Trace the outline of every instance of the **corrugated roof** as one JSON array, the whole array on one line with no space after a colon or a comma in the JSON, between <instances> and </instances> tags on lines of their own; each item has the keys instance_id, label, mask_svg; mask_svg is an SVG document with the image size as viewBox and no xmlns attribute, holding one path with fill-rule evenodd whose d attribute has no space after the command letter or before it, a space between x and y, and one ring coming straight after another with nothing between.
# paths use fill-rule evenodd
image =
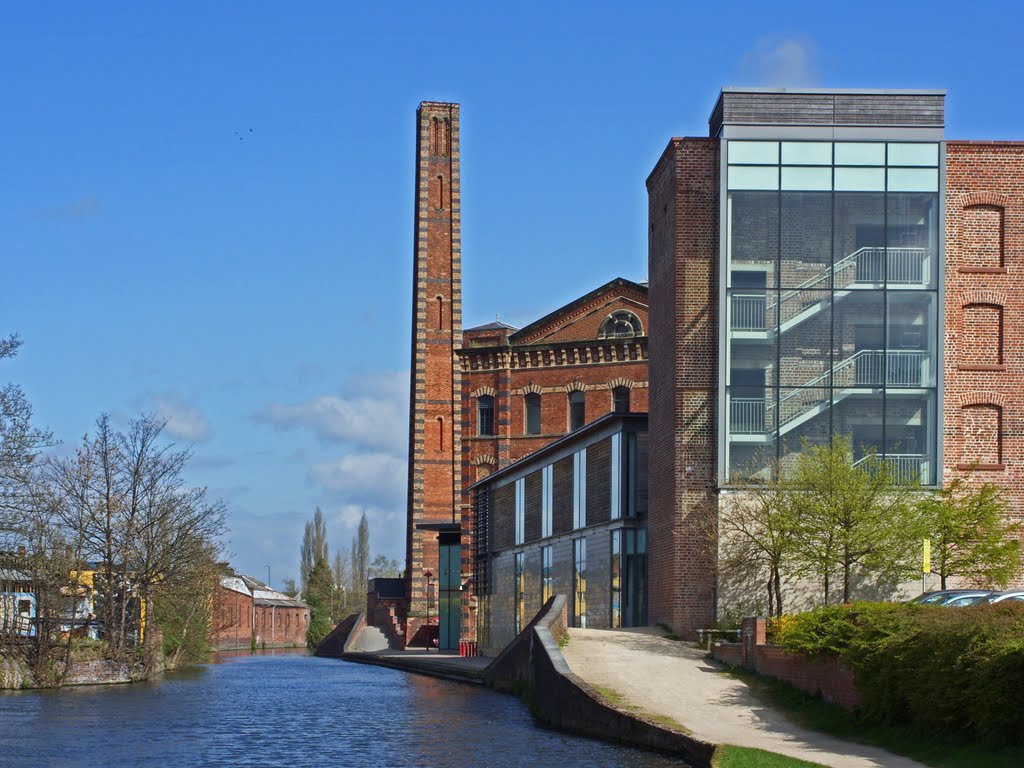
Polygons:
<instances>
[{"instance_id":1,"label":"corrugated roof","mask_svg":"<svg viewBox=\"0 0 1024 768\"><path fill-rule=\"evenodd\" d=\"M248 596L252 596L252 593L242 578L235 576L222 576L220 580L220 584L223 588L243 594Z\"/></svg>"}]
</instances>

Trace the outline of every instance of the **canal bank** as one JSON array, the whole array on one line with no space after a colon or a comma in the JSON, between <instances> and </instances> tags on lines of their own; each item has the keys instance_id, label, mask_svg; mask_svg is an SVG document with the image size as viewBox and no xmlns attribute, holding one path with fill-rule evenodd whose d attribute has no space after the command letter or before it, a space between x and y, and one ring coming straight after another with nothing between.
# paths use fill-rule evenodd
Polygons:
<instances>
[{"instance_id":1,"label":"canal bank","mask_svg":"<svg viewBox=\"0 0 1024 768\"><path fill-rule=\"evenodd\" d=\"M347 637L348 650L340 655L347 660L391 666L414 672L462 680L521 695L541 722L569 733L628 744L680 756L693 766L709 768L719 746L728 744L759 749L838 768L923 768L921 764L878 748L842 740L800 728L750 694L745 684L723 673L723 668L707 658L704 652L649 629L623 631L566 629L566 598L557 595L534 620L496 659L462 658L423 651L357 650L362 644L358 632Z\"/></svg>"},{"instance_id":2,"label":"canal bank","mask_svg":"<svg viewBox=\"0 0 1024 768\"><path fill-rule=\"evenodd\" d=\"M557 595L551 599L529 625L494 659L445 655L432 651L397 651L382 647L368 649L364 632L374 637L375 627L365 627L360 617L351 624L344 639L335 637L334 647L340 647L339 657L355 663L380 665L431 676L491 687L495 690L520 695L540 722L567 733L639 747L680 757L696 768L710 768L716 745L695 738L679 726L653 716L619 707L569 668L559 648L566 635L567 606L565 596Z\"/></svg>"}]
</instances>

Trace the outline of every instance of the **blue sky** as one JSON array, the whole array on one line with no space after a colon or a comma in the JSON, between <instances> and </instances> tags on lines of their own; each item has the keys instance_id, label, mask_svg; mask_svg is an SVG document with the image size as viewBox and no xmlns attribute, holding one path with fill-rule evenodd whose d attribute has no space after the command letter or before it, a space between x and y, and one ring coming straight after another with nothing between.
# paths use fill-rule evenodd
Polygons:
<instances>
[{"instance_id":1,"label":"blue sky","mask_svg":"<svg viewBox=\"0 0 1024 768\"><path fill-rule=\"evenodd\" d=\"M708 117L721 85L947 88L947 138L1024 139L1020 31L1024 13L1016 2L994 3L976 13L960 3L602 3L591 3L329 3L325 2L5 3L0 9L0 277L0 335L20 333L25 343L17 359L0 363L0 380L20 383L34 404L37 420L72 448L102 411L120 423L145 410L168 419L167 433L196 452L189 478L230 504L230 558L241 569L274 581L297 576L302 525L320 504L333 546L348 546L361 512L369 516L373 549L403 560L415 112L421 99L461 102L464 322L469 327L495 318L521 326L616 276L642 280L646 274L646 176L672 135L706 135Z\"/></svg>"}]
</instances>

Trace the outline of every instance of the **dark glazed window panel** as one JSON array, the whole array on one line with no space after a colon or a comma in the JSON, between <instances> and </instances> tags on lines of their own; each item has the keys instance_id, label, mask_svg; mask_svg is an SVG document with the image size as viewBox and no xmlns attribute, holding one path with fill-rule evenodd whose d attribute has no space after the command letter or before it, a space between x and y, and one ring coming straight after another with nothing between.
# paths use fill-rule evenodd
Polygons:
<instances>
[{"instance_id":1,"label":"dark glazed window panel","mask_svg":"<svg viewBox=\"0 0 1024 768\"><path fill-rule=\"evenodd\" d=\"M731 265L754 264L761 266L766 274L766 284L768 288L777 286L779 231L779 203L778 192L730 192L729 199L730 229L730 250L729 257Z\"/></svg>"},{"instance_id":2,"label":"dark glazed window panel","mask_svg":"<svg viewBox=\"0 0 1024 768\"><path fill-rule=\"evenodd\" d=\"M937 270L939 205L937 193L889 193L887 197L887 231L886 278L889 287L935 287Z\"/></svg>"},{"instance_id":3,"label":"dark glazed window panel","mask_svg":"<svg viewBox=\"0 0 1024 768\"><path fill-rule=\"evenodd\" d=\"M585 393L581 391L577 390L570 393L568 398L569 404L569 428L571 432L584 426L585 422Z\"/></svg>"},{"instance_id":4,"label":"dark glazed window panel","mask_svg":"<svg viewBox=\"0 0 1024 768\"><path fill-rule=\"evenodd\" d=\"M537 393L527 393L524 398L525 420L525 432L532 435L541 433L541 395Z\"/></svg>"},{"instance_id":5,"label":"dark glazed window panel","mask_svg":"<svg viewBox=\"0 0 1024 768\"><path fill-rule=\"evenodd\" d=\"M826 290L830 288L830 268L832 260L832 194L828 192L784 192L781 196L781 263L780 276L782 289L792 288Z\"/></svg>"},{"instance_id":6,"label":"dark glazed window panel","mask_svg":"<svg viewBox=\"0 0 1024 768\"><path fill-rule=\"evenodd\" d=\"M492 436L495 434L494 427L494 398L489 395L483 395L478 398L478 434L482 436Z\"/></svg>"},{"instance_id":7,"label":"dark glazed window panel","mask_svg":"<svg viewBox=\"0 0 1024 768\"><path fill-rule=\"evenodd\" d=\"M864 193L851 192L834 194L833 255L834 262L833 275L834 288L838 290L880 287L884 279L885 213L885 194L872 192Z\"/></svg>"},{"instance_id":8,"label":"dark glazed window panel","mask_svg":"<svg viewBox=\"0 0 1024 768\"><path fill-rule=\"evenodd\" d=\"M631 392L629 387L620 386L614 388L612 392L613 406L614 413L628 413L630 410L630 398Z\"/></svg>"}]
</instances>

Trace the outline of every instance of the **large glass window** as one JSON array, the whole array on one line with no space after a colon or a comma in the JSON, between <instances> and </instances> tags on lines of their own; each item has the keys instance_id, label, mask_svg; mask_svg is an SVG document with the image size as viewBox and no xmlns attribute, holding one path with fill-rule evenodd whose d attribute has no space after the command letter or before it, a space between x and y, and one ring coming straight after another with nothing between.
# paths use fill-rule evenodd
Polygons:
<instances>
[{"instance_id":1,"label":"large glass window","mask_svg":"<svg viewBox=\"0 0 1024 768\"><path fill-rule=\"evenodd\" d=\"M515 633L519 634L522 630L525 623L525 556L523 552L514 553L514 564L515 568L514 579L515 621Z\"/></svg>"},{"instance_id":2,"label":"large glass window","mask_svg":"<svg viewBox=\"0 0 1024 768\"><path fill-rule=\"evenodd\" d=\"M583 628L587 627L587 607L586 603L587 597L587 562L586 539L573 539L574 551L574 593L573 616L573 626Z\"/></svg>"},{"instance_id":3,"label":"large glass window","mask_svg":"<svg viewBox=\"0 0 1024 768\"><path fill-rule=\"evenodd\" d=\"M586 479L587 470L586 449L582 449L573 455L573 528L578 529L587 526L586 495L587 486Z\"/></svg>"},{"instance_id":4,"label":"large glass window","mask_svg":"<svg viewBox=\"0 0 1024 768\"><path fill-rule=\"evenodd\" d=\"M553 594L553 576L552 572L553 566L553 547L549 545L542 547L541 551L542 555L542 603L546 603L550 599Z\"/></svg>"},{"instance_id":5,"label":"large glass window","mask_svg":"<svg viewBox=\"0 0 1024 768\"><path fill-rule=\"evenodd\" d=\"M552 535L553 482L553 465L547 465L542 470L541 524L541 537L546 538Z\"/></svg>"},{"instance_id":6,"label":"large glass window","mask_svg":"<svg viewBox=\"0 0 1024 768\"><path fill-rule=\"evenodd\" d=\"M515 481L515 492L514 499L515 503L514 516L514 544L518 545L524 543L525 533L525 478L520 478Z\"/></svg>"},{"instance_id":7,"label":"large glass window","mask_svg":"<svg viewBox=\"0 0 1024 768\"><path fill-rule=\"evenodd\" d=\"M788 142L733 141L727 143L726 249L724 315L728 334L723 429L726 480L763 476L779 459L784 470L804 444L828 442L834 434L846 434L854 443L857 461L874 451L898 468L897 477L919 477L924 484L934 484L937 435L935 410L941 330L937 298L940 222L939 145L933 142Z\"/></svg>"}]
</instances>

